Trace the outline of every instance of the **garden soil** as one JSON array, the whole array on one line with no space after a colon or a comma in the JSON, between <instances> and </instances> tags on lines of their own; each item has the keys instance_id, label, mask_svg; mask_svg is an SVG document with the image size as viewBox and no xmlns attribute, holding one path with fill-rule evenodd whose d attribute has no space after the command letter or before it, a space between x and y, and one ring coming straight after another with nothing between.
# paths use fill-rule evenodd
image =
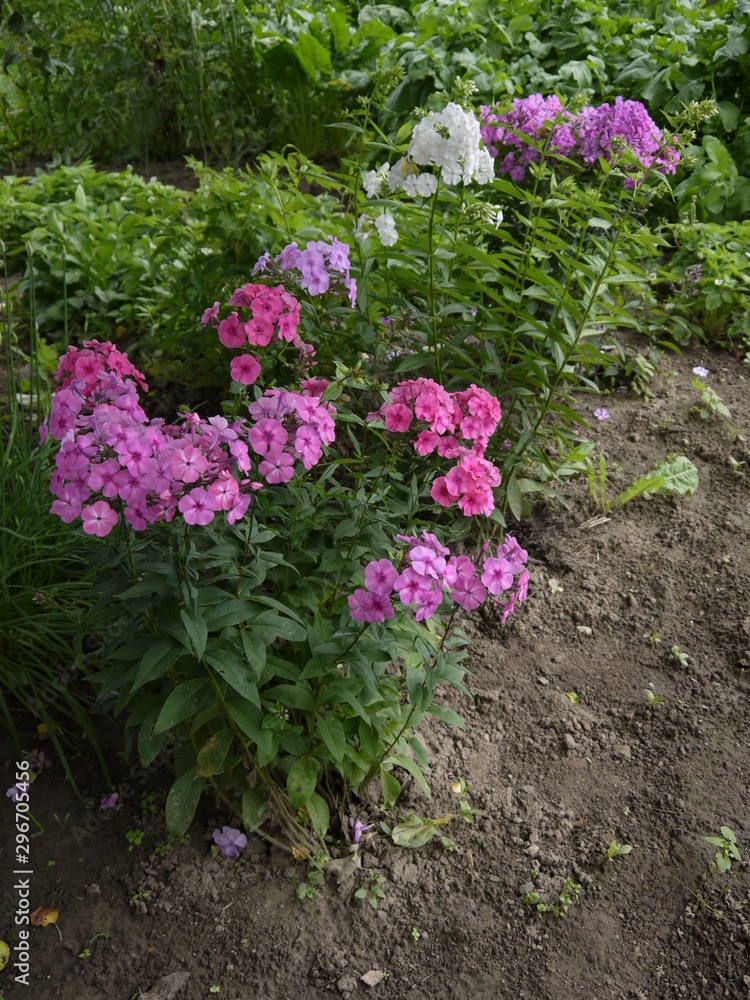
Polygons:
<instances>
[{"instance_id":1,"label":"garden soil","mask_svg":"<svg viewBox=\"0 0 750 1000\"><path fill-rule=\"evenodd\" d=\"M403 773L404 794L391 816L367 813L374 824L357 851L328 872L316 898L298 902L294 888L306 879L306 867L254 836L239 862L210 854L210 831L227 820L210 801L201 807L187 842L164 853L163 800L170 781L165 767L131 773L119 755L119 732L106 733L121 794L120 808L104 816L95 808L106 790L94 765L78 761L84 804L72 792L58 763L41 773L31 789L32 813L44 829L31 839L31 905L57 908L57 927L31 927L29 987L16 983L12 963L0 975L4 1000L147 1000L312 1000L337 996L386 1000L582 1000L750 998L750 865L735 861L727 874L712 874L709 866L717 849L703 839L731 827L742 855L750 860L750 454L750 369L731 357L693 352L665 356L650 399L620 391L604 400L612 417L601 424L590 415L601 399L580 397L597 449L607 456L612 496L671 453L686 454L699 469L700 487L692 498L635 499L600 523L586 524L597 513L582 476L564 485L569 510L550 500L537 505L518 533L529 552L532 583L528 601L503 629L496 614L464 619L474 645L468 681L474 700L451 694L443 699L466 718L465 734L434 720L420 729L432 761L430 799ZM450 846L438 839L417 850L396 848L376 824L409 815L439 817L458 810L451 784L461 777L469 785L468 801L482 816L441 826ZM11 801L0 810L1 938L17 944ZM700 363L711 370L707 380L731 410L731 428L719 416L704 420L689 412L697 400L691 369ZM5 741L4 788L14 782L14 749ZM378 885L384 894L376 909L354 893ZM523 898L531 892L560 911L539 913ZM53 751L29 728L24 747ZM573 885L581 887L565 913L558 897ZM130 850L126 832L144 830L143 842ZM608 860L613 841L633 849Z\"/></svg>"}]
</instances>

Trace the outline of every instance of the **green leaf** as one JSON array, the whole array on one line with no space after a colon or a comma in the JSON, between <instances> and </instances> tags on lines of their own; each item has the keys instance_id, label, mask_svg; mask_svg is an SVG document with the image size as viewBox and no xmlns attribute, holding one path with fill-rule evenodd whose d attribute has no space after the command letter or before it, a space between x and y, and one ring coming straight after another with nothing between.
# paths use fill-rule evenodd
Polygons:
<instances>
[{"instance_id":1,"label":"green leaf","mask_svg":"<svg viewBox=\"0 0 750 1000\"><path fill-rule=\"evenodd\" d=\"M208 650L205 654L205 661L236 691L245 698L260 707L260 701L256 684L244 659L225 641L214 641L208 646Z\"/></svg>"},{"instance_id":2,"label":"green leaf","mask_svg":"<svg viewBox=\"0 0 750 1000\"><path fill-rule=\"evenodd\" d=\"M15 11L8 17L7 26L10 33L18 36L22 36L26 34L26 21L23 15L20 11Z\"/></svg>"},{"instance_id":3,"label":"green leaf","mask_svg":"<svg viewBox=\"0 0 750 1000\"><path fill-rule=\"evenodd\" d=\"M316 788L318 769L317 762L309 757L298 761L291 767L287 780L287 792L293 808L298 809L302 808L311 797Z\"/></svg>"},{"instance_id":4,"label":"green leaf","mask_svg":"<svg viewBox=\"0 0 750 1000\"><path fill-rule=\"evenodd\" d=\"M266 663L266 645L257 634L248 629L243 629L240 634L244 652L247 660L255 674L258 681L262 677Z\"/></svg>"},{"instance_id":5,"label":"green leaf","mask_svg":"<svg viewBox=\"0 0 750 1000\"><path fill-rule=\"evenodd\" d=\"M232 718L242 733L254 743L257 749L257 762L260 767L264 767L274 759L278 751L278 736L270 730L263 728L264 714L252 704L246 702L228 701L227 706Z\"/></svg>"},{"instance_id":6,"label":"green leaf","mask_svg":"<svg viewBox=\"0 0 750 1000\"><path fill-rule=\"evenodd\" d=\"M168 696L160 713L153 731L155 735L165 732L187 719L197 711L203 699L203 691L208 683L208 678L198 678L180 683Z\"/></svg>"},{"instance_id":7,"label":"green leaf","mask_svg":"<svg viewBox=\"0 0 750 1000\"><path fill-rule=\"evenodd\" d=\"M74 198L76 205L82 213L86 213L87 209L86 195L84 189L81 184L78 184L75 191Z\"/></svg>"},{"instance_id":8,"label":"green leaf","mask_svg":"<svg viewBox=\"0 0 750 1000\"><path fill-rule=\"evenodd\" d=\"M506 480L506 494L509 506L516 520L520 520L522 515L523 504L521 492L514 475L512 473Z\"/></svg>"},{"instance_id":9,"label":"green leaf","mask_svg":"<svg viewBox=\"0 0 750 1000\"><path fill-rule=\"evenodd\" d=\"M391 833L392 841L398 846L414 849L423 846L439 834L439 829L432 824L417 817L395 825Z\"/></svg>"},{"instance_id":10,"label":"green leaf","mask_svg":"<svg viewBox=\"0 0 750 1000\"><path fill-rule=\"evenodd\" d=\"M153 735L153 720L148 720L142 724L138 736L138 750L141 767L148 768L158 755L164 743L165 734Z\"/></svg>"},{"instance_id":11,"label":"green leaf","mask_svg":"<svg viewBox=\"0 0 750 1000\"><path fill-rule=\"evenodd\" d=\"M197 758L199 775L207 777L220 774L224 769L234 737L234 730L227 728L211 736L198 753Z\"/></svg>"},{"instance_id":12,"label":"green leaf","mask_svg":"<svg viewBox=\"0 0 750 1000\"><path fill-rule=\"evenodd\" d=\"M331 713L320 713L316 715L317 721L317 731L335 761L339 764L343 762L346 740L344 728L341 722Z\"/></svg>"},{"instance_id":13,"label":"green leaf","mask_svg":"<svg viewBox=\"0 0 750 1000\"><path fill-rule=\"evenodd\" d=\"M245 790L242 797L242 817L245 830L250 833L259 827L270 815L270 807L263 797L262 789L257 785L255 788Z\"/></svg>"},{"instance_id":14,"label":"green leaf","mask_svg":"<svg viewBox=\"0 0 750 1000\"><path fill-rule=\"evenodd\" d=\"M330 821L329 809L327 804L323 798L317 792L313 792L305 804L315 832L321 837L325 835L328 829Z\"/></svg>"},{"instance_id":15,"label":"green leaf","mask_svg":"<svg viewBox=\"0 0 750 1000\"><path fill-rule=\"evenodd\" d=\"M329 73L332 67L330 53L314 36L306 33L299 36L294 51L303 69L312 79L316 79L320 73Z\"/></svg>"},{"instance_id":16,"label":"green leaf","mask_svg":"<svg viewBox=\"0 0 750 1000\"><path fill-rule=\"evenodd\" d=\"M165 809L167 826L171 835L178 838L184 835L193 819L202 791L202 781L197 778L197 765L176 780L172 786L168 795Z\"/></svg>"},{"instance_id":17,"label":"green leaf","mask_svg":"<svg viewBox=\"0 0 750 1000\"><path fill-rule=\"evenodd\" d=\"M345 16L341 11L334 9L329 9L326 13L326 15L332 35L336 51L341 52L346 51L350 46L350 36L348 23Z\"/></svg>"},{"instance_id":18,"label":"green leaf","mask_svg":"<svg viewBox=\"0 0 750 1000\"><path fill-rule=\"evenodd\" d=\"M437 718L464 731L467 729L464 721L458 713L444 706L436 705L432 705L426 710L431 714Z\"/></svg>"},{"instance_id":19,"label":"green leaf","mask_svg":"<svg viewBox=\"0 0 750 1000\"><path fill-rule=\"evenodd\" d=\"M164 637L151 641L151 647L142 658L135 678L133 682L132 691L135 692L145 684L162 676L172 667L183 651L183 647L175 642L172 638Z\"/></svg>"},{"instance_id":20,"label":"green leaf","mask_svg":"<svg viewBox=\"0 0 750 1000\"><path fill-rule=\"evenodd\" d=\"M206 623L203 617L199 613L192 614L187 610L181 607L180 612L180 616L186 631L190 640L192 651L198 660L201 660L204 654L206 645L208 632Z\"/></svg>"},{"instance_id":21,"label":"green leaf","mask_svg":"<svg viewBox=\"0 0 750 1000\"><path fill-rule=\"evenodd\" d=\"M381 779L383 794L383 808L386 812L393 808L401 791L401 785L397 778L387 771L381 768Z\"/></svg>"},{"instance_id":22,"label":"green leaf","mask_svg":"<svg viewBox=\"0 0 750 1000\"><path fill-rule=\"evenodd\" d=\"M266 689L262 692L264 704L272 704L277 701L285 706L306 711L312 711L314 704L314 699L311 688L307 684L287 685L282 684Z\"/></svg>"},{"instance_id":23,"label":"green leaf","mask_svg":"<svg viewBox=\"0 0 750 1000\"><path fill-rule=\"evenodd\" d=\"M424 776L421 770L414 760L402 754L392 754L384 761L384 765L395 764L407 770L415 779L419 784L428 799L431 797L431 792Z\"/></svg>"},{"instance_id":24,"label":"green leaf","mask_svg":"<svg viewBox=\"0 0 750 1000\"><path fill-rule=\"evenodd\" d=\"M658 492L664 493L675 492L681 495L691 495L697 490L699 483L699 477L697 468L686 456L676 455L669 458L664 462L655 467L653 474L663 478L664 482L662 486L657 488Z\"/></svg>"},{"instance_id":25,"label":"green leaf","mask_svg":"<svg viewBox=\"0 0 750 1000\"><path fill-rule=\"evenodd\" d=\"M613 510L621 506L640 495L647 492L652 492L659 491L664 485L664 480L662 476L648 475L637 479L624 491L617 496L611 503L611 507Z\"/></svg>"}]
</instances>

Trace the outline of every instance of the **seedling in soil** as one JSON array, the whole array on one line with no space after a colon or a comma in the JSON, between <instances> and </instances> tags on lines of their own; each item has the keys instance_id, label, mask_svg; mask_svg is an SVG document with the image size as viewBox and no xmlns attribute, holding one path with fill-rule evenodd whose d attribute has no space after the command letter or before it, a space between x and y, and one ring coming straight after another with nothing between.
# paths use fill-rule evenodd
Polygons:
<instances>
[{"instance_id":1,"label":"seedling in soil","mask_svg":"<svg viewBox=\"0 0 750 1000\"><path fill-rule=\"evenodd\" d=\"M650 644L653 648L654 647L662 642L661 637L656 633L647 633L643 636Z\"/></svg>"},{"instance_id":2,"label":"seedling in soil","mask_svg":"<svg viewBox=\"0 0 750 1000\"><path fill-rule=\"evenodd\" d=\"M386 880L384 876L376 874L370 870L371 885L367 888L361 888L355 892L355 897L359 899L368 901L374 910L378 910L378 899L385 899L385 894L381 887Z\"/></svg>"},{"instance_id":3,"label":"seedling in soil","mask_svg":"<svg viewBox=\"0 0 750 1000\"><path fill-rule=\"evenodd\" d=\"M415 927L413 927L412 930L411 935L414 941L417 942L421 936L421 932Z\"/></svg>"},{"instance_id":4,"label":"seedling in soil","mask_svg":"<svg viewBox=\"0 0 750 1000\"><path fill-rule=\"evenodd\" d=\"M311 869L308 875L307 881L303 882L298 885L294 882L296 896L299 901L311 900L319 898L320 894L315 887L321 883L324 877L324 872L321 867Z\"/></svg>"},{"instance_id":5,"label":"seedling in soil","mask_svg":"<svg viewBox=\"0 0 750 1000\"><path fill-rule=\"evenodd\" d=\"M574 691L570 691L565 693L570 702L574 704L579 704L580 698L578 694Z\"/></svg>"},{"instance_id":6,"label":"seedling in soil","mask_svg":"<svg viewBox=\"0 0 750 1000\"><path fill-rule=\"evenodd\" d=\"M581 885L574 882L569 876L565 881L557 903L549 905L542 903L537 892L533 891L526 893L523 900L526 905L535 907L537 915L541 917L548 912L557 917L561 917L567 913L571 905L578 900L581 889Z\"/></svg>"},{"instance_id":7,"label":"seedling in soil","mask_svg":"<svg viewBox=\"0 0 750 1000\"><path fill-rule=\"evenodd\" d=\"M648 702L651 707L655 707L661 704L665 699L665 695L657 695L650 689L646 689L646 695Z\"/></svg>"},{"instance_id":8,"label":"seedling in soil","mask_svg":"<svg viewBox=\"0 0 750 1000\"><path fill-rule=\"evenodd\" d=\"M611 861L618 857L629 854L632 850L632 846L628 844L622 844L615 839L611 841L607 852L607 859Z\"/></svg>"},{"instance_id":9,"label":"seedling in soil","mask_svg":"<svg viewBox=\"0 0 750 1000\"><path fill-rule=\"evenodd\" d=\"M670 655L670 659L685 668L688 666L689 656L678 649L680 648L676 645L671 648Z\"/></svg>"},{"instance_id":10,"label":"seedling in soil","mask_svg":"<svg viewBox=\"0 0 750 1000\"><path fill-rule=\"evenodd\" d=\"M111 918L108 916L107 925L105 931L100 932L93 936L89 943L89 946L84 949L79 955L78 958L85 959L91 958L92 954L90 947L97 939L101 938L108 939L110 936L110 926Z\"/></svg>"},{"instance_id":11,"label":"seedling in soil","mask_svg":"<svg viewBox=\"0 0 750 1000\"><path fill-rule=\"evenodd\" d=\"M216 985L211 985L209 989L209 993L213 994L217 994L220 993L220 986Z\"/></svg>"},{"instance_id":12,"label":"seedling in soil","mask_svg":"<svg viewBox=\"0 0 750 1000\"><path fill-rule=\"evenodd\" d=\"M698 415L701 419L706 420L711 416L720 416L727 420L731 417L731 413L716 392L696 377L692 382L692 386L701 393L700 405L691 408L690 412Z\"/></svg>"},{"instance_id":13,"label":"seedling in soil","mask_svg":"<svg viewBox=\"0 0 750 1000\"><path fill-rule=\"evenodd\" d=\"M78 957L82 959L86 959L90 958L92 953L89 949L90 948L86 948L80 953L79 953Z\"/></svg>"},{"instance_id":14,"label":"seedling in soil","mask_svg":"<svg viewBox=\"0 0 750 1000\"><path fill-rule=\"evenodd\" d=\"M703 837L706 842L719 848L715 855L715 861L710 863L710 868L713 874L723 874L731 870L733 859L740 863L742 859L736 844L736 837L733 831L728 826L721 826L721 837Z\"/></svg>"},{"instance_id":15,"label":"seedling in soil","mask_svg":"<svg viewBox=\"0 0 750 1000\"><path fill-rule=\"evenodd\" d=\"M142 814L145 816L159 816L162 811L160 804L160 794L156 791L147 794L143 794L141 804Z\"/></svg>"},{"instance_id":16,"label":"seedling in soil","mask_svg":"<svg viewBox=\"0 0 750 1000\"><path fill-rule=\"evenodd\" d=\"M132 851L136 846L140 846L146 833L141 829L132 830L126 831L125 837L128 842L128 850Z\"/></svg>"},{"instance_id":17,"label":"seedling in soil","mask_svg":"<svg viewBox=\"0 0 750 1000\"><path fill-rule=\"evenodd\" d=\"M469 785L462 779L451 782L451 792L460 796L460 814L466 823L473 823L473 817L482 815L482 811L471 808L467 800L466 795Z\"/></svg>"}]
</instances>

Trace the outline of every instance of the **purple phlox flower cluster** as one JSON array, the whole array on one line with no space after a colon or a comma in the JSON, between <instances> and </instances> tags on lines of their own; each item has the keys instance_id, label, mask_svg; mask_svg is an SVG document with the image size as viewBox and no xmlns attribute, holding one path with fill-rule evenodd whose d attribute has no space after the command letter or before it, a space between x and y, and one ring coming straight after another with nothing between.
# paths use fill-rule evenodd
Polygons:
<instances>
[{"instance_id":1,"label":"purple phlox flower cluster","mask_svg":"<svg viewBox=\"0 0 750 1000\"><path fill-rule=\"evenodd\" d=\"M501 410L497 399L484 389L473 384L466 390L450 393L432 379L421 378L402 382L390 393L390 399L376 412L368 415L368 421L383 419L387 430L398 433L407 433L414 419L428 425L413 438L414 449L424 457L435 451L442 458L457 459L456 465L444 476L436 478L431 487L431 497L442 506L457 504L466 516L482 513L488 516L494 508L493 488L499 486L501 481L499 470L484 457L487 445L501 418Z\"/></svg>"},{"instance_id":2,"label":"purple phlox flower cluster","mask_svg":"<svg viewBox=\"0 0 750 1000\"><path fill-rule=\"evenodd\" d=\"M52 761L48 759L43 751L35 750L25 755L27 761L28 761L31 771L38 771L51 766L52 765Z\"/></svg>"},{"instance_id":3,"label":"purple phlox flower cluster","mask_svg":"<svg viewBox=\"0 0 750 1000\"><path fill-rule=\"evenodd\" d=\"M362 834L374 827L374 824L364 825L361 821L357 820L353 817L350 817L350 827L353 829L352 844L359 844Z\"/></svg>"},{"instance_id":4,"label":"purple phlox flower cluster","mask_svg":"<svg viewBox=\"0 0 750 1000\"><path fill-rule=\"evenodd\" d=\"M240 851L247 847L247 836L239 830L235 828L224 826L220 832L218 828L213 831L212 838L214 842L221 852L227 857L238 858Z\"/></svg>"},{"instance_id":5,"label":"purple phlox flower cluster","mask_svg":"<svg viewBox=\"0 0 750 1000\"><path fill-rule=\"evenodd\" d=\"M20 796L25 793L27 789L19 784L16 784L7 789L6 793L6 797L10 798L14 802L19 801Z\"/></svg>"},{"instance_id":6,"label":"purple phlox flower cluster","mask_svg":"<svg viewBox=\"0 0 750 1000\"><path fill-rule=\"evenodd\" d=\"M111 532L121 512L134 531L144 530L148 524L171 521L178 512L187 524L207 525L222 510L231 525L245 515L254 493L262 488L261 478L272 484L290 481L296 458L309 470L321 457L323 446L333 442L335 407L319 401L328 383L323 379L306 379L298 391L268 390L250 409L255 425L241 418L230 423L223 415L204 419L196 413L185 414L172 426L157 418L149 421L138 402L136 384L111 371L106 363L84 378L74 376L83 353L106 355L115 347L93 341L78 353L72 347L61 363L62 384L53 397L48 431L61 442L50 487L55 499L50 511L69 524L80 517L84 532L103 537Z\"/></svg>"},{"instance_id":7,"label":"purple phlox flower cluster","mask_svg":"<svg viewBox=\"0 0 750 1000\"><path fill-rule=\"evenodd\" d=\"M380 622L395 617L392 596L396 592L402 604L414 607L416 620L421 621L432 617L446 596L465 610L471 611L490 598L503 606L503 622L514 609L515 602L526 600L529 575L524 569L528 555L511 535L498 549L496 557L487 558L485 552L480 555L481 567L465 555L451 556L448 548L442 545L435 535L425 530L420 536L396 536L408 546L397 568L388 558L370 562L365 569L365 588L358 588L348 599L351 617L360 622Z\"/></svg>"},{"instance_id":8,"label":"purple phlox flower cluster","mask_svg":"<svg viewBox=\"0 0 750 1000\"><path fill-rule=\"evenodd\" d=\"M103 797L99 807L101 811L106 811L115 808L119 799L119 795L116 791L105 797Z\"/></svg>"},{"instance_id":9,"label":"purple phlox flower cluster","mask_svg":"<svg viewBox=\"0 0 750 1000\"><path fill-rule=\"evenodd\" d=\"M248 442L254 453L261 458L258 471L270 484L287 483L294 474L294 460L299 459L308 470L318 463L322 455L323 446L331 444L335 436L334 416L337 409L329 402L322 402L320 398L328 384L326 379L308 379L302 385L302 392L268 389L262 397L248 407L255 422L247 434Z\"/></svg>"},{"instance_id":10,"label":"purple phlox flower cluster","mask_svg":"<svg viewBox=\"0 0 750 1000\"><path fill-rule=\"evenodd\" d=\"M563 108L557 96L536 95L514 99L512 111L500 114L488 105L481 108L482 137L492 157L498 158L498 173L509 173L514 181L522 180L530 163L539 161L539 153L519 132L536 141L541 141L545 132L551 130L548 148L551 152L591 167L601 157L609 163L613 160L621 143L628 147L645 170L654 164L661 173L674 173L680 155L674 147L662 148L662 133L653 121L642 103L617 97L613 105L586 106L577 115ZM624 185L631 188L635 182L632 177L627 177Z\"/></svg>"},{"instance_id":11,"label":"purple phlox flower cluster","mask_svg":"<svg viewBox=\"0 0 750 1000\"><path fill-rule=\"evenodd\" d=\"M295 272L294 279L312 296L317 296L329 291L337 291L336 286L341 285L346 291L353 309L356 304L357 287L356 279L350 276L349 245L329 236L330 244L321 240L308 242L302 251L294 241L283 248L280 254L273 258L267 253L261 256L252 270L252 276L269 272Z\"/></svg>"}]
</instances>

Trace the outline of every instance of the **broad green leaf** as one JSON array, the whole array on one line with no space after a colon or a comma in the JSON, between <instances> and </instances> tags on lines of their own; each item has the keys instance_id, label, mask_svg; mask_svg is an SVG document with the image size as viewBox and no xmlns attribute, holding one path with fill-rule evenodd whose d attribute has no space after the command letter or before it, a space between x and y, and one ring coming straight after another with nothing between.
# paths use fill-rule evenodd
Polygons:
<instances>
[{"instance_id":1,"label":"broad green leaf","mask_svg":"<svg viewBox=\"0 0 750 1000\"><path fill-rule=\"evenodd\" d=\"M207 626L203 617L199 614L192 614L184 608L180 608L180 616L186 631L189 637L192 651L198 660L202 659L205 650L207 639Z\"/></svg>"},{"instance_id":2,"label":"broad green leaf","mask_svg":"<svg viewBox=\"0 0 750 1000\"><path fill-rule=\"evenodd\" d=\"M296 685L284 684L265 689L262 693L264 703L271 704L277 701L285 706L306 711L312 711L314 704L313 694L308 685L300 683Z\"/></svg>"},{"instance_id":3,"label":"broad green leaf","mask_svg":"<svg viewBox=\"0 0 750 1000\"><path fill-rule=\"evenodd\" d=\"M244 658L240 656L228 643L221 641L209 644L204 660L236 691L245 698L260 707L260 701L256 683Z\"/></svg>"},{"instance_id":4,"label":"broad green leaf","mask_svg":"<svg viewBox=\"0 0 750 1000\"><path fill-rule=\"evenodd\" d=\"M197 711L203 699L204 690L208 683L208 678L198 678L180 683L168 696L160 713L153 731L155 735L165 732L187 719Z\"/></svg>"},{"instance_id":5,"label":"broad green leaf","mask_svg":"<svg viewBox=\"0 0 750 1000\"><path fill-rule=\"evenodd\" d=\"M437 718L464 731L466 727L465 723L461 716L453 710L444 706L436 705L432 705L426 710L431 714Z\"/></svg>"},{"instance_id":6,"label":"broad green leaf","mask_svg":"<svg viewBox=\"0 0 750 1000\"><path fill-rule=\"evenodd\" d=\"M306 758L296 762L290 770L287 780L287 792L293 808L298 809L302 808L311 797L316 788L318 769L317 762L311 758Z\"/></svg>"},{"instance_id":7,"label":"broad green leaf","mask_svg":"<svg viewBox=\"0 0 750 1000\"><path fill-rule=\"evenodd\" d=\"M194 816L201 795L203 784L202 780L197 777L197 765L176 780L172 786L167 798L165 810L167 826L170 833L175 837L181 837L187 830Z\"/></svg>"},{"instance_id":8,"label":"broad green leaf","mask_svg":"<svg viewBox=\"0 0 750 1000\"><path fill-rule=\"evenodd\" d=\"M262 677L264 669L266 665L266 645L259 636L250 629L243 629L240 634L244 652L248 662L258 680Z\"/></svg>"},{"instance_id":9,"label":"broad green leaf","mask_svg":"<svg viewBox=\"0 0 750 1000\"><path fill-rule=\"evenodd\" d=\"M383 794L383 808L386 812L393 808L401 791L401 783L391 773L381 768L381 779Z\"/></svg>"},{"instance_id":10,"label":"broad green leaf","mask_svg":"<svg viewBox=\"0 0 750 1000\"><path fill-rule=\"evenodd\" d=\"M171 668L184 651L182 645L175 642L172 638L163 637L152 642L151 648L144 655L133 683L132 689L134 693L145 684L162 676Z\"/></svg>"},{"instance_id":11,"label":"broad green leaf","mask_svg":"<svg viewBox=\"0 0 750 1000\"><path fill-rule=\"evenodd\" d=\"M337 763L341 763L344 758L346 739L343 724L331 713L322 713L316 714L318 734Z\"/></svg>"},{"instance_id":12,"label":"broad green leaf","mask_svg":"<svg viewBox=\"0 0 750 1000\"><path fill-rule=\"evenodd\" d=\"M392 754L384 761L384 765L397 765L408 771L417 781L424 792L427 798L431 798L431 792L427 783L424 775L419 767L413 759L401 754Z\"/></svg>"},{"instance_id":13,"label":"broad green leaf","mask_svg":"<svg viewBox=\"0 0 750 1000\"><path fill-rule=\"evenodd\" d=\"M414 849L423 846L440 833L438 827L431 822L423 820L417 817L398 824L391 831L392 840L398 846Z\"/></svg>"},{"instance_id":14,"label":"broad green leaf","mask_svg":"<svg viewBox=\"0 0 750 1000\"><path fill-rule=\"evenodd\" d=\"M142 724L139 731L138 738L138 749L141 766L145 768L149 767L158 755L164 743L165 734L153 735L153 720L148 720Z\"/></svg>"},{"instance_id":15,"label":"broad green leaf","mask_svg":"<svg viewBox=\"0 0 750 1000\"><path fill-rule=\"evenodd\" d=\"M202 776L208 777L221 773L224 769L234 736L234 730L227 728L211 736L198 753L197 757L198 765L198 773Z\"/></svg>"},{"instance_id":16,"label":"broad green leaf","mask_svg":"<svg viewBox=\"0 0 750 1000\"><path fill-rule=\"evenodd\" d=\"M319 793L313 792L305 804L315 832L321 837L325 835L328 829L330 821L329 809L327 804Z\"/></svg>"},{"instance_id":17,"label":"broad green leaf","mask_svg":"<svg viewBox=\"0 0 750 1000\"><path fill-rule=\"evenodd\" d=\"M258 785L254 788L244 790L242 798L242 813L243 825L248 833L254 831L267 819L271 812L270 807L264 798L262 790Z\"/></svg>"},{"instance_id":18,"label":"broad green leaf","mask_svg":"<svg viewBox=\"0 0 750 1000\"><path fill-rule=\"evenodd\" d=\"M678 455L669 458L664 462L655 467L652 474L663 478L664 482L662 486L657 488L658 492L666 493L675 492L681 495L691 495L697 490L699 483L698 469L686 456Z\"/></svg>"},{"instance_id":19,"label":"broad green leaf","mask_svg":"<svg viewBox=\"0 0 750 1000\"><path fill-rule=\"evenodd\" d=\"M244 735L254 743L257 749L257 761L259 766L264 767L274 759L278 750L278 737L270 729L263 729L264 714L256 706L247 702L240 702L231 700L226 703L233 720Z\"/></svg>"}]
</instances>

